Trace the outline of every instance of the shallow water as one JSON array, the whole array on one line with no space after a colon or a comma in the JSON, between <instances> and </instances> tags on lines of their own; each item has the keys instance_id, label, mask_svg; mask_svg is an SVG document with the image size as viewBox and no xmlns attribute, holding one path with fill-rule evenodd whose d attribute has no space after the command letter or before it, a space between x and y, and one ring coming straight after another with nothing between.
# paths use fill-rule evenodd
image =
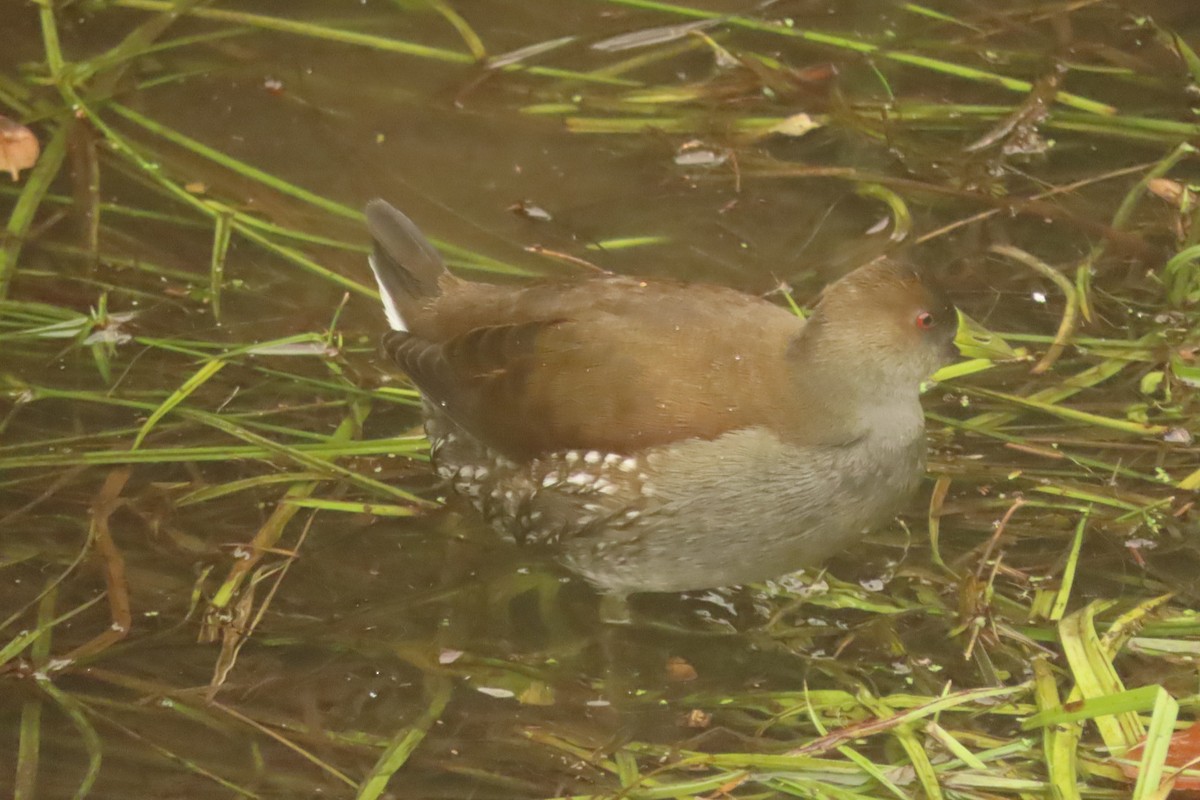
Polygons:
<instances>
[{"instance_id":1,"label":"shallow water","mask_svg":"<svg viewBox=\"0 0 1200 800\"><path fill-rule=\"evenodd\" d=\"M1200 466L1200 448L1179 440L1196 431L1195 306L1170 307L1161 282L1164 261L1194 241L1188 214L1148 195L1115 225L1123 199L1195 129L1196 89L1177 50L1122 4L938 6L946 22L897 3L703 3L696 6L884 48L872 57L724 19L698 37L612 52L592 44L690 18L628 3L453 3L493 56L570 35L575 39L523 63L577 74L496 70L203 14L229 8L199 5L156 38L174 45L101 70L78 90L102 125L75 124L64 169L26 232L3 314L0 545L0 665L0 787L62 798L89 784L92 797L366 796L390 742L404 757L384 796L437 797L667 796L803 794L840 781L866 796L891 796L881 784L812 767L816 789L778 765L676 761L680 752L774 754L811 741L827 730L883 714L866 693L893 710L944 691L1021 686L1037 654L1052 653L1064 696L1072 678L1047 607L1070 570L1069 613L1103 599L1102 627L1143 600L1176 593L1116 663L1125 685L1162 684L1194 715L1200 561L1194 492L1179 485ZM371 296L359 208L371 197L387 198L443 244L452 267L488 280L507 272L570 277L582 260L617 273L713 281L764 294L786 286L803 305L832 277L880 253L897 251L939 274L964 312L1041 357L1063 316L1063 293L1048 277L988 250L1016 244L1067 275L1095 251L1092 320L1044 375L1017 360L930 389L931 477L904 516L818 575L745 589L635 597L630 629L601 625L598 597L542 554L502 546L470 517L352 481L361 475L434 501L441 497L422 460L417 402L386 370L373 345L386 323ZM464 54L468 46L434 3L241 3L239 11ZM29 122L47 150L64 102L44 80L42 22L33 6L10 10L0 38L0 112ZM1017 139L998 126L1029 94L891 58L906 53L1045 85L1056 57L1068 65L1060 89L1114 107L1116 116L1053 104L1049 118L1022 116L1034 154L1002 154ZM155 16L153 2L58 11L67 60L94 59ZM1027 691L1011 712L980 703L944 725L976 752L1017 738L1014 720L1033 711ZM215 220L238 213L332 242L299 241L254 227L233 231L215 316L211 272ZM101 307L138 316L106 329L131 336L112 345L47 335L44 326ZM1152 3L1137 12L1200 48L1200 27L1188 1ZM339 424L350 441L410 438L337 456L338 474L280 445L329 446ZM128 450L148 415L216 355L226 362L150 429L135 458ZM746 120L804 114L820 125L803 136L746 132ZM331 328L334 334L301 356L244 347ZM951 479L940 518L939 567L928 537L928 507L937 475ZM899 737L858 742L877 764L907 764ZM205 617L218 631L255 631L236 651L198 640ZM194 142L323 198L323 202L216 159ZM109 643L85 644L120 620L126 594L130 629ZM81 608L29 645L17 632ZM1051 399L1036 392L1064 390L1111 366L1112 377ZM93 241L84 212L89 197L106 202ZM1175 182L1197 179L1190 154L1165 172ZM394 504L403 518L332 503ZM14 209L18 190L0 177L0 209ZM694 87L686 102L638 92ZM1146 418L1173 433L1117 431ZM282 535L256 553L250 541L277 525ZM1052 408L1033 409L987 391L1040 399ZM1042 780L1037 764L995 768ZM230 599L221 594L241 566L251 566ZM1081 558L1069 555L1085 512ZM716 45L747 60L726 68ZM892 779L919 793L912 771Z\"/></svg>"}]
</instances>

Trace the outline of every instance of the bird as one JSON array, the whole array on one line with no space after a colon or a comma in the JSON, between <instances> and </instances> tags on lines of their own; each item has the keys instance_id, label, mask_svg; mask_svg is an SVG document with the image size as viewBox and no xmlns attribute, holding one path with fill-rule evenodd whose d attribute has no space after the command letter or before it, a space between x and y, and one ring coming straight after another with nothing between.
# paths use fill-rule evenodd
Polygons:
<instances>
[{"instance_id":1,"label":"bird","mask_svg":"<svg viewBox=\"0 0 1200 800\"><path fill-rule=\"evenodd\" d=\"M406 374L421 394L432 465L452 496L463 498L505 539L545 547L604 594L622 598L640 592L680 592L761 582L823 563L895 516L921 483L927 449L919 385L955 355L956 309L928 276L904 262L883 258L861 266L826 286L807 319L766 299L721 286L606 274L520 284L492 284L451 275L437 251L409 218L382 199L369 201L364 212L374 248L369 259L391 330L383 336L381 350L388 364Z\"/></svg>"}]
</instances>

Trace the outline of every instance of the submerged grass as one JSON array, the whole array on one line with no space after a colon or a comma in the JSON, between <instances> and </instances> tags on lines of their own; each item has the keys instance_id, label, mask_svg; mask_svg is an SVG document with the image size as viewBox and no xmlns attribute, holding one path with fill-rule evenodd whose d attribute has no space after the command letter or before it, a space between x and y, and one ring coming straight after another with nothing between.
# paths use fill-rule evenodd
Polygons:
<instances>
[{"instance_id":1,"label":"submerged grass","mask_svg":"<svg viewBox=\"0 0 1200 800\"><path fill-rule=\"evenodd\" d=\"M0 73L0 111L35 128L44 146L38 166L0 194L7 218L0 254L0 576L1 782L23 800L67 796L360 797L818 797L823 798L1162 797L1200 782L1194 727L1200 704L1200 526L1197 521L1200 331L1194 92L1198 30L1183 3L1131 18L1118 4L1002 5L986 13L906 3L887 4L892 17L813 22L636 0L567 4L604 31L564 34L554 17L505 54L512 25L442 0L345 14L335 22L194 2L117 0L84 12L85 24L48 1L23 10L10 30L41 38L40 57ZM275 36L384 60L399 55L470 110L475 103L550 149L583 132L617 152L651 154L670 179L710 198L714 221L757 200L834 187L830 207L866 229L829 258L835 264L916 244L916 258L958 265L962 304L988 327L963 321L967 361L943 371L928 396L935 482L926 518L915 515L827 573L740 591L642 601L645 629L600 632L592 598L525 554L498 555L490 539L434 507L413 391L375 367L360 212L289 165L252 163L164 112L154 92L186 103L211 74L282 56ZM595 237L548 220L529 250L563 263L684 245L647 220L643 230L596 227ZM492 253L438 241L453 267L505 276L533 271ZM337 90L375 104L371 73L395 63L365 60L360 85ZM1027 44L1043 29L1071 45L1062 70L1049 63L1061 49ZM342 156L326 151L315 174L336 175ZM1137 48L1113 32L1124 28L1146 35Z\"/></svg>"}]
</instances>

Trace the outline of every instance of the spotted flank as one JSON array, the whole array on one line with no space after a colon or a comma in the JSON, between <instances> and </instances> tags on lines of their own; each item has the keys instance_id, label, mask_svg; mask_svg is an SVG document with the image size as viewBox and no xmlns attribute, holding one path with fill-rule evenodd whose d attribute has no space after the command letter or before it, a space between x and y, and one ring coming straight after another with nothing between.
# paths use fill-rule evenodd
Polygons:
<instances>
[{"instance_id":1,"label":"spotted flank","mask_svg":"<svg viewBox=\"0 0 1200 800\"><path fill-rule=\"evenodd\" d=\"M467 499L492 527L507 538L523 544L550 544L591 531L619 529L638 520L655 502L656 492L650 474L649 457L587 450L569 450L535 458L520 465L454 430L454 424L437 414L426 425L431 441L431 454L437 473L455 493Z\"/></svg>"}]
</instances>

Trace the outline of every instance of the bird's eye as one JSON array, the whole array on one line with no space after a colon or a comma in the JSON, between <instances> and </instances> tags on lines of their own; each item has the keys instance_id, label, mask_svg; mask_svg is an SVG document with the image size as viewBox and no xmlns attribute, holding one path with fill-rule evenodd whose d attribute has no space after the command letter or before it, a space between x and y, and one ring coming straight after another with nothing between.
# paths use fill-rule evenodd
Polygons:
<instances>
[{"instance_id":1,"label":"bird's eye","mask_svg":"<svg viewBox=\"0 0 1200 800\"><path fill-rule=\"evenodd\" d=\"M926 331L935 327L936 321L934 315L927 311L922 311L915 317L915 325L919 330Z\"/></svg>"}]
</instances>

